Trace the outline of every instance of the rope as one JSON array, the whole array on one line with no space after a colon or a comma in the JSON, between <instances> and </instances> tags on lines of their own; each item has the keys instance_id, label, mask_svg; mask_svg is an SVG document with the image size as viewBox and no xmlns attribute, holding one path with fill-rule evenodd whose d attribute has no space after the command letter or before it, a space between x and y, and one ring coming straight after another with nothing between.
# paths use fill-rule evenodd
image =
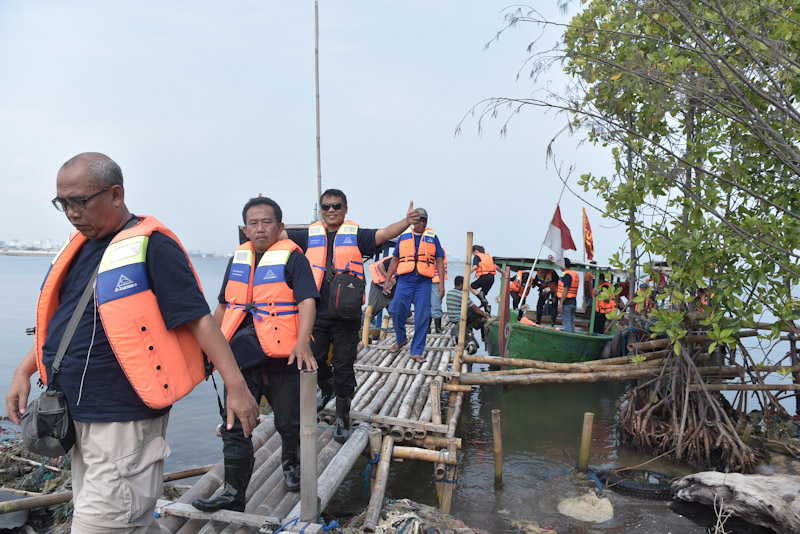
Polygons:
<instances>
[{"instance_id":1,"label":"rope","mask_svg":"<svg viewBox=\"0 0 800 534\"><path fill-rule=\"evenodd\" d=\"M286 527L290 527L294 525L299 522L299 517L280 525L278 529L274 531L274 534L276 534L280 532L286 528Z\"/></svg>"},{"instance_id":2,"label":"rope","mask_svg":"<svg viewBox=\"0 0 800 534\"><path fill-rule=\"evenodd\" d=\"M377 474L373 472L373 466L378 463L381 455L377 453L374 460L368 460L365 470L358 474L363 475L363 479L360 487L364 490L366 496L369 497L369 479L375 479Z\"/></svg>"}]
</instances>

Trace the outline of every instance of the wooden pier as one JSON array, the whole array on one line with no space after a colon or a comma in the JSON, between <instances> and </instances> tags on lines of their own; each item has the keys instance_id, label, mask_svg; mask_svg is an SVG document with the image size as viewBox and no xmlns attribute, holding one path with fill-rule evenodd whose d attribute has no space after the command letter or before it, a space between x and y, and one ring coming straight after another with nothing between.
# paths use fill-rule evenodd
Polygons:
<instances>
[{"instance_id":1,"label":"wooden pier","mask_svg":"<svg viewBox=\"0 0 800 534\"><path fill-rule=\"evenodd\" d=\"M290 532L322 532L322 527L316 521L360 456L367 453L373 465L372 495L364 531L373 531L379 514L392 459L412 459L431 462L441 509L449 511L458 470L457 453L462 443L455 435L464 395L470 386L458 386L458 378L467 365L459 363L464 341L458 346L448 334L429 334L422 364L411 360L407 345L395 355L389 351L396 337L390 333L386 338L360 348L355 365L357 385L350 414L352 422L350 439L342 445L332 440L335 399L318 414L308 412L315 409L313 402L300 403L304 417L318 417L315 429L312 421L310 434L301 428L301 442L315 441L317 477L301 480L301 493L291 493L286 490L281 465L281 441L270 415L254 430L255 466L246 494L247 504L244 513L225 511L207 514L193 508L190 503L195 498L207 498L220 491L224 481L224 462L218 463L175 502L159 501L156 511L163 532L185 534L272 532L281 528ZM443 409L441 397L443 391L449 393L448 409ZM312 504L303 510L301 497L310 495ZM301 472L309 464L301 458ZM407 326L409 338L413 336L413 329Z\"/></svg>"}]
</instances>

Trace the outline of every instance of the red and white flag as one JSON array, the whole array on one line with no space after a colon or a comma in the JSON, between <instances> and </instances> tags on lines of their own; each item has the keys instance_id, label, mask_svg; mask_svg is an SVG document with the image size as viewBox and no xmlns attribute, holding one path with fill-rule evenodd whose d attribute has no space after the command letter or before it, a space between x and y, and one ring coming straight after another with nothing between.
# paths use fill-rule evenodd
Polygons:
<instances>
[{"instance_id":1,"label":"red and white flag","mask_svg":"<svg viewBox=\"0 0 800 534\"><path fill-rule=\"evenodd\" d=\"M553 261L563 269L565 267L564 262L564 250L577 250L576 246L571 236L570 231L561 218L560 207L557 206L553 219L550 225L544 241L544 244L554 252Z\"/></svg>"}]
</instances>

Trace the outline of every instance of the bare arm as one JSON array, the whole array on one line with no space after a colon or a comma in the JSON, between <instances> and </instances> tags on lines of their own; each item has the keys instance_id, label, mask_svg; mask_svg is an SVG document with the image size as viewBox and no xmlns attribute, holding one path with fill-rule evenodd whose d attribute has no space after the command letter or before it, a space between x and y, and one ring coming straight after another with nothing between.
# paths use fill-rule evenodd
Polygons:
<instances>
[{"instance_id":1,"label":"bare arm","mask_svg":"<svg viewBox=\"0 0 800 534\"><path fill-rule=\"evenodd\" d=\"M436 267L439 273L441 273L440 278L440 283L438 284L438 288L437 292L440 299L444 297L444 276L445 272L444 265L444 257L436 257L435 259Z\"/></svg>"},{"instance_id":2,"label":"bare arm","mask_svg":"<svg viewBox=\"0 0 800 534\"><path fill-rule=\"evenodd\" d=\"M253 396L249 391L232 353L229 345L211 313L185 324L198 340L201 347L222 377L227 390L226 404L227 412L227 428L232 429L234 422L234 418L238 417L242 425L245 438L250 435L258 420L258 405Z\"/></svg>"},{"instance_id":3,"label":"bare arm","mask_svg":"<svg viewBox=\"0 0 800 534\"><path fill-rule=\"evenodd\" d=\"M386 279L383 285L384 291L388 293L391 289L391 278L395 273L399 264L399 259L393 256L390 262L389 266L386 270Z\"/></svg>"},{"instance_id":4,"label":"bare arm","mask_svg":"<svg viewBox=\"0 0 800 534\"><path fill-rule=\"evenodd\" d=\"M378 230L375 235L375 242L376 246L381 245L398 236L410 226L412 226L419 221L419 215L413 207L413 201L411 201L406 216L402 219L396 222Z\"/></svg>"},{"instance_id":5,"label":"bare arm","mask_svg":"<svg viewBox=\"0 0 800 534\"><path fill-rule=\"evenodd\" d=\"M13 376L11 385L6 396L6 412L11 420L16 424L20 424L22 415L25 411L30 390L30 377L37 371L35 347L30 349L16 369Z\"/></svg>"},{"instance_id":6,"label":"bare arm","mask_svg":"<svg viewBox=\"0 0 800 534\"><path fill-rule=\"evenodd\" d=\"M310 342L315 319L316 305L314 298L307 298L298 303L298 339L296 344L289 356L287 364L290 365L296 360L298 369L302 369L304 363L307 370L317 370L317 364L310 347Z\"/></svg>"},{"instance_id":7,"label":"bare arm","mask_svg":"<svg viewBox=\"0 0 800 534\"><path fill-rule=\"evenodd\" d=\"M218 325L222 326L223 319L227 308L227 304L218 304L214 311L213 316Z\"/></svg>"}]
</instances>

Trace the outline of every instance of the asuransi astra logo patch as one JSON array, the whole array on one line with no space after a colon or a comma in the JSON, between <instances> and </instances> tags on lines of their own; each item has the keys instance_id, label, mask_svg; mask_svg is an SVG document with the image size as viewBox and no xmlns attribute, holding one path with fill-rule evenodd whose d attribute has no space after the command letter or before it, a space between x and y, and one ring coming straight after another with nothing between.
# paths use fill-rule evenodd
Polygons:
<instances>
[{"instance_id":1,"label":"asuransi astra logo patch","mask_svg":"<svg viewBox=\"0 0 800 534\"><path fill-rule=\"evenodd\" d=\"M121 274L119 278L115 288L115 292L118 292L127 290L132 289L138 286L138 284L123 274Z\"/></svg>"},{"instance_id":2,"label":"asuransi astra logo patch","mask_svg":"<svg viewBox=\"0 0 800 534\"><path fill-rule=\"evenodd\" d=\"M267 280L276 279L277 275L271 270L273 269L267 269L263 277L263 280Z\"/></svg>"},{"instance_id":3,"label":"asuransi astra logo patch","mask_svg":"<svg viewBox=\"0 0 800 534\"><path fill-rule=\"evenodd\" d=\"M343 241L343 244L347 244L350 245L354 243L353 239L349 236L346 236Z\"/></svg>"}]
</instances>

